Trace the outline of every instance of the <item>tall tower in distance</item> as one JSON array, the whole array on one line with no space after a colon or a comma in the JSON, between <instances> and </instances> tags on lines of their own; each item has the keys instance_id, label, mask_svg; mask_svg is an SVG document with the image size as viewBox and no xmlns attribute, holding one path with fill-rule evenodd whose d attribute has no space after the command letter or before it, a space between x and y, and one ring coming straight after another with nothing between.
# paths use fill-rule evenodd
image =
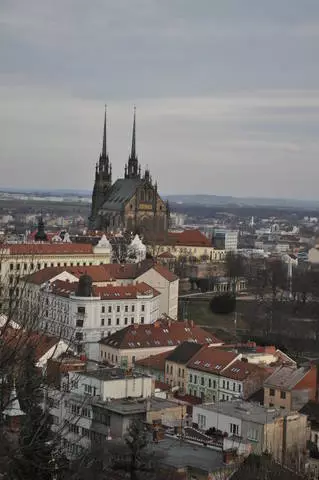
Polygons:
<instances>
[{"instance_id":1,"label":"tall tower in distance","mask_svg":"<svg viewBox=\"0 0 319 480\"><path fill-rule=\"evenodd\" d=\"M138 158L136 152L136 107L134 106L133 124L132 135L132 141L131 152L128 161L127 165L125 167L125 178L130 179L139 179L141 175L141 170L138 162Z\"/></svg>"},{"instance_id":2,"label":"tall tower in distance","mask_svg":"<svg viewBox=\"0 0 319 480\"><path fill-rule=\"evenodd\" d=\"M105 198L108 191L112 185L112 166L109 160L109 157L107 149L107 106L105 105L102 151L100 155L99 160L96 164L95 176L95 180L92 195L92 199L91 214L89 218L89 229L98 229L99 227L98 213L99 209L103 204Z\"/></svg>"}]
</instances>

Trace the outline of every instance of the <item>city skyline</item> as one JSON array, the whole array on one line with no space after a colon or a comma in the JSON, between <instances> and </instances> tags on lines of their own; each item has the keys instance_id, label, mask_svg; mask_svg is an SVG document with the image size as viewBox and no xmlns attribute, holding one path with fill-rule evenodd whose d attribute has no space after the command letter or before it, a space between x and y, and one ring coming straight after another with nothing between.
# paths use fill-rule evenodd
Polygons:
<instances>
[{"instance_id":1,"label":"city skyline","mask_svg":"<svg viewBox=\"0 0 319 480\"><path fill-rule=\"evenodd\" d=\"M0 100L3 106L0 113L1 185L15 188L80 189L91 190L93 183L94 167L102 147L104 104L108 104L108 149L115 178L122 175L123 165L129 156L133 106L137 105L137 151L141 165L149 167L163 194L207 194L258 197L317 199L319 111L318 62L319 5L316 1L272 0L266 3L247 0L242 2L202 0L198 2L145 0L113 2L48 1L32 0L26 5L22 0L15 0L1 5L1 47Z\"/></svg>"}]
</instances>

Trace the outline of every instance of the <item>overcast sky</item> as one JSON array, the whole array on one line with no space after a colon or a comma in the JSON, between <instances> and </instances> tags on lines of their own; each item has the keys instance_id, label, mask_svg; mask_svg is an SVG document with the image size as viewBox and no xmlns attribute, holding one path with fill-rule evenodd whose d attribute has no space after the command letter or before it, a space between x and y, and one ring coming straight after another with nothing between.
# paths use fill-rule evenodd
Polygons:
<instances>
[{"instance_id":1,"label":"overcast sky","mask_svg":"<svg viewBox=\"0 0 319 480\"><path fill-rule=\"evenodd\" d=\"M92 189L95 162L101 149L104 103L109 105L108 148L115 178L121 176L129 154L133 105L137 105L137 147L141 165L148 165L162 193L204 193L222 195L284 197L319 199L319 0L0 0L0 186L25 187Z\"/></svg>"}]
</instances>

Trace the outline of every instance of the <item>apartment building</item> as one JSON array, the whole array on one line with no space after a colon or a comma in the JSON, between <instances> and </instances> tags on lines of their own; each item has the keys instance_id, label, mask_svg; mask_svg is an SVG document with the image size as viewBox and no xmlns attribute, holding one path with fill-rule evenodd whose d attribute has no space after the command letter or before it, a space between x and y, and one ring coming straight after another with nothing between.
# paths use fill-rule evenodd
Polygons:
<instances>
[{"instance_id":1,"label":"apartment building","mask_svg":"<svg viewBox=\"0 0 319 480\"><path fill-rule=\"evenodd\" d=\"M124 367L131 367L138 360L172 350L177 346L185 341L194 342L201 344L209 344L213 342L213 335L193 323L193 321L177 322L163 318L150 325L146 325L138 324L129 326L100 341L100 360L114 362Z\"/></svg>"},{"instance_id":2,"label":"apartment building","mask_svg":"<svg viewBox=\"0 0 319 480\"><path fill-rule=\"evenodd\" d=\"M265 452L271 453L276 461L292 466L294 460L299 456L298 461L304 460L308 437L307 416L296 412L291 412L276 407L271 408L239 400L197 405L193 407L193 423L198 424L199 428L205 431L212 427L226 435L236 450L242 443L249 443L251 451L257 454Z\"/></svg>"},{"instance_id":3,"label":"apartment building","mask_svg":"<svg viewBox=\"0 0 319 480\"><path fill-rule=\"evenodd\" d=\"M316 365L310 365L297 368L286 366L282 366L276 369L264 382L264 405L270 407L275 407L284 408L288 410L299 410L308 402L316 399L317 389L317 369Z\"/></svg>"},{"instance_id":4,"label":"apartment building","mask_svg":"<svg viewBox=\"0 0 319 480\"><path fill-rule=\"evenodd\" d=\"M236 353L230 352L209 346L207 346L198 351L187 364L188 373L187 386L187 393L200 398L204 401L215 401L227 399L226 394L220 391L220 378L224 370L233 364L236 360L240 360L241 355Z\"/></svg>"},{"instance_id":5,"label":"apartment building","mask_svg":"<svg viewBox=\"0 0 319 480\"><path fill-rule=\"evenodd\" d=\"M66 272L62 272L48 281L44 282L48 272L44 270L33 275L28 279L22 294L23 308L19 309L24 318L26 310L30 312L30 316L34 315L34 319L37 323L37 327L43 331L68 340L77 349L78 353L83 352L89 359L99 360L99 342L101 338L112 334L130 324L151 324L159 318L159 301L160 293L145 283L140 283L120 286L109 284L102 286L93 285L92 278L84 273L79 279ZM33 310L36 304L37 311Z\"/></svg>"}]
</instances>

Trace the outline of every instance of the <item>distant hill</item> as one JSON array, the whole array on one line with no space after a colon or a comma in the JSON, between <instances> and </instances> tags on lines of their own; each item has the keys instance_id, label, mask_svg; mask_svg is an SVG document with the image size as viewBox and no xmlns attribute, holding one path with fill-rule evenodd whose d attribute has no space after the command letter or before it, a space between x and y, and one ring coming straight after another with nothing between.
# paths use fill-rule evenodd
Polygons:
<instances>
[{"instance_id":1,"label":"distant hill","mask_svg":"<svg viewBox=\"0 0 319 480\"><path fill-rule=\"evenodd\" d=\"M179 195L162 195L162 197L172 203L179 204L204 206L208 207L221 206L248 206L252 207L264 206L284 208L290 208L315 209L319 208L319 200L309 200L289 199L279 198L245 197L222 196L205 194L183 194ZM0 187L0 192L20 194L26 194L43 196L66 196L87 197L91 197L91 190L61 189L31 189L3 187Z\"/></svg>"},{"instance_id":2,"label":"distant hill","mask_svg":"<svg viewBox=\"0 0 319 480\"><path fill-rule=\"evenodd\" d=\"M199 205L211 207L214 206L258 206L287 207L306 208L319 208L319 200L313 200L286 199L278 198L269 198L247 197L217 196L217 195L193 195L168 195L163 197L173 203L189 205Z\"/></svg>"}]
</instances>

